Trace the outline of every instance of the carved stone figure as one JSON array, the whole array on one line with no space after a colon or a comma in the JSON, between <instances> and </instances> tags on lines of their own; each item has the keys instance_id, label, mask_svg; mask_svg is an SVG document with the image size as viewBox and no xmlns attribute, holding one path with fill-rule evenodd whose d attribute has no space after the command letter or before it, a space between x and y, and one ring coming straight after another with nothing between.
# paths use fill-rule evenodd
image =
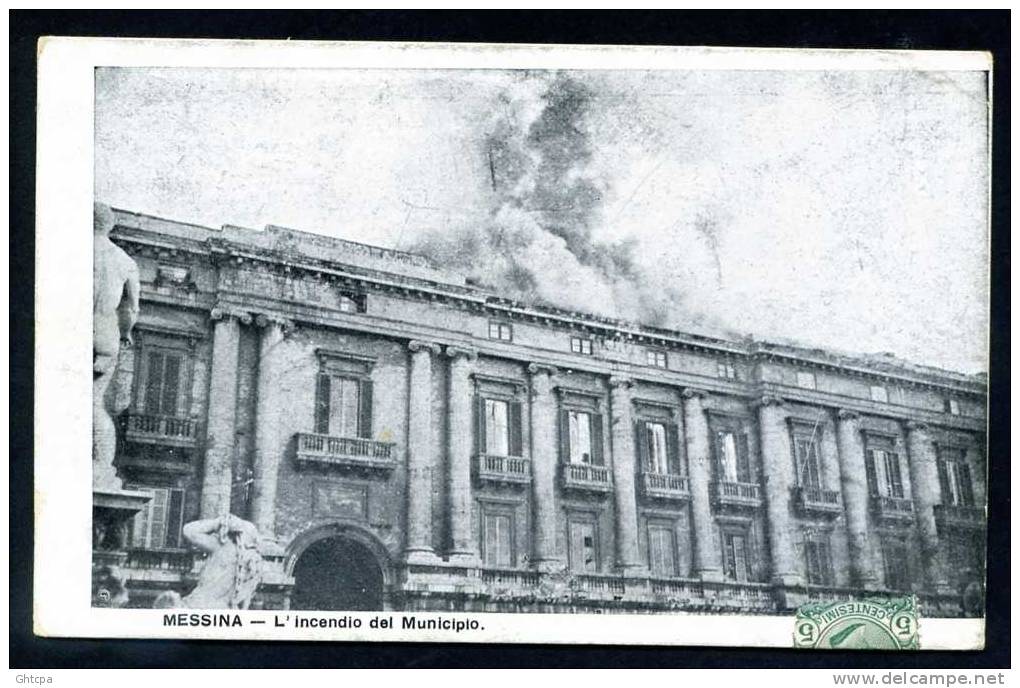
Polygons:
<instances>
[{"instance_id":1,"label":"carved stone figure","mask_svg":"<svg viewBox=\"0 0 1020 688\"><path fill-rule=\"evenodd\" d=\"M155 601L155 608L247 609L261 579L262 559L258 549L259 533L253 524L233 515L195 521L184 525L183 535L192 544L209 554L200 574L198 583L193 591L183 599L177 592L164 592Z\"/></svg>"},{"instance_id":2,"label":"carved stone figure","mask_svg":"<svg viewBox=\"0 0 1020 688\"><path fill-rule=\"evenodd\" d=\"M116 443L116 437L113 416L122 409L116 409L108 398L107 390L116 373L118 357L122 341L130 345L132 341L131 333L138 317L140 288L138 268L133 259L108 238L114 224L114 214L108 206L96 202L94 206L94 279L93 426L93 488L120 489L121 485L113 465Z\"/></svg>"}]
</instances>

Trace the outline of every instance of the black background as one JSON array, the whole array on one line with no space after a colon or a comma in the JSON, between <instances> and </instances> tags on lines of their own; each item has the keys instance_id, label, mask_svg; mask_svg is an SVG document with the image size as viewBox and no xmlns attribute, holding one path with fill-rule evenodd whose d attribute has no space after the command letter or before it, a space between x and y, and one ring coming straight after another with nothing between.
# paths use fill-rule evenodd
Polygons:
<instances>
[{"instance_id":1,"label":"black background","mask_svg":"<svg viewBox=\"0 0 1020 688\"><path fill-rule=\"evenodd\" d=\"M10 663L12 668L141 667L641 667L1002 668L1010 666L1009 519L1009 194L1010 16L1008 11L756 11L174 11L10 11L10 263L11 267L10 336ZM728 648L660 648L392 643L273 643L206 641L139 641L40 639L31 634L33 403L34 213L36 40L43 35L149 37L484 42L977 50L990 50L994 58L992 302L989 432L989 525L987 647L983 652L856 653Z\"/></svg>"}]
</instances>

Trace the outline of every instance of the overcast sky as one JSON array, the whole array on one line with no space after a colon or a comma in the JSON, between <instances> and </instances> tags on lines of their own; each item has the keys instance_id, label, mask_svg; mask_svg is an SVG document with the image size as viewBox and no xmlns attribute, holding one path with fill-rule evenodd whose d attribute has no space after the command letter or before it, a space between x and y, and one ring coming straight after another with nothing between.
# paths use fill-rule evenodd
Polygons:
<instances>
[{"instance_id":1,"label":"overcast sky","mask_svg":"<svg viewBox=\"0 0 1020 688\"><path fill-rule=\"evenodd\" d=\"M652 319L679 329L784 340L857 352L891 352L914 361L969 372L987 370L987 219L986 96L984 73L824 72L578 72L122 69L97 70L96 196L117 207L215 227L228 223L258 228L270 223L390 247L421 250L485 277L498 273L537 299L630 319ZM444 253L444 236L477 252L475 258ZM569 210L539 206L565 188Z\"/></svg>"}]
</instances>

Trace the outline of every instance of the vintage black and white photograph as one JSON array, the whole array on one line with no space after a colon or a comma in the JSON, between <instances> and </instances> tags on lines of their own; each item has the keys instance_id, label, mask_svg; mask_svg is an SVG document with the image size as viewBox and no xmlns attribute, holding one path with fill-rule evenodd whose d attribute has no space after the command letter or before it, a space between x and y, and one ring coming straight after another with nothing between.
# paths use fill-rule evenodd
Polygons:
<instances>
[{"instance_id":1,"label":"vintage black and white photograph","mask_svg":"<svg viewBox=\"0 0 1020 688\"><path fill-rule=\"evenodd\" d=\"M269 624L361 618L336 613L384 612L413 617L411 630L516 617L732 618L731 631L712 626L704 642L790 645L798 619L798 646L897 649L928 647L980 648L982 629L956 637L938 622L985 617L989 291L990 63L981 55L798 51L687 50L628 62L626 49L577 51L561 62L494 46L448 48L459 62L395 60L391 66L333 59L331 66L96 63L92 84L93 361L91 423L91 556L75 574L92 582L86 606L111 625L139 610L210 613L212 627L266 611ZM887 624L822 627L841 603L873 605ZM647 631L663 643L699 642L693 625L684 636ZM765 617L778 618L783 637L762 637ZM505 629L503 640L553 639Z\"/></svg>"}]
</instances>

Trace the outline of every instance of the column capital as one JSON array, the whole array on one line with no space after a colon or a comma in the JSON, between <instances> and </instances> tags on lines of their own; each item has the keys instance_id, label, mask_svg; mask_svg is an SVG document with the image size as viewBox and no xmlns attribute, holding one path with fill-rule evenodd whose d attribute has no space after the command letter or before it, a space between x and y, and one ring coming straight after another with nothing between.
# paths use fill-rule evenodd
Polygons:
<instances>
[{"instance_id":1,"label":"column capital","mask_svg":"<svg viewBox=\"0 0 1020 688\"><path fill-rule=\"evenodd\" d=\"M439 355L442 351L441 346L435 343L418 340L410 340L408 343L408 349L413 353L428 352L434 355Z\"/></svg>"},{"instance_id":2,"label":"column capital","mask_svg":"<svg viewBox=\"0 0 1020 688\"><path fill-rule=\"evenodd\" d=\"M682 390L681 395L683 399L693 399L704 400L710 395L706 390L692 387L687 387Z\"/></svg>"},{"instance_id":3,"label":"column capital","mask_svg":"<svg viewBox=\"0 0 1020 688\"><path fill-rule=\"evenodd\" d=\"M623 376L611 376L609 379L609 385L614 391L617 390L629 391L629 389L633 387L634 383L631 378Z\"/></svg>"},{"instance_id":4,"label":"column capital","mask_svg":"<svg viewBox=\"0 0 1020 688\"><path fill-rule=\"evenodd\" d=\"M269 328L275 326L279 327L285 334L293 330L295 326L294 321L272 314L257 314L254 320L254 324L260 328Z\"/></svg>"},{"instance_id":5,"label":"column capital","mask_svg":"<svg viewBox=\"0 0 1020 688\"><path fill-rule=\"evenodd\" d=\"M477 351L470 348L448 345L445 352L447 356L454 360L456 360L462 357L470 361L477 359Z\"/></svg>"},{"instance_id":6,"label":"column capital","mask_svg":"<svg viewBox=\"0 0 1020 688\"><path fill-rule=\"evenodd\" d=\"M527 368L528 373L533 376L545 375L552 376L558 372L556 367L552 365L536 363L530 363Z\"/></svg>"},{"instance_id":7,"label":"column capital","mask_svg":"<svg viewBox=\"0 0 1020 688\"><path fill-rule=\"evenodd\" d=\"M926 433L929 431L930 427L926 422L914 420L907 420L904 424L906 428L909 432Z\"/></svg>"},{"instance_id":8,"label":"column capital","mask_svg":"<svg viewBox=\"0 0 1020 688\"><path fill-rule=\"evenodd\" d=\"M247 312L227 306L217 306L210 310L210 320L217 321L235 319L244 324L251 324L252 320L252 315Z\"/></svg>"},{"instance_id":9,"label":"column capital","mask_svg":"<svg viewBox=\"0 0 1020 688\"><path fill-rule=\"evenodd\" d=\"M839 420L846 421L854 421L860 419L860 413L854 410L850 409L841 408L837 410L837 416Z\"/></svg>"},{"instance_id":10,"label":"column capital","mask_svg":"<svg viewBox=\"0 0 1020 688\"><path fill-rule=\"evenodd\" d=\"M781 406L786 402L783 398L779 396L771 394L764 394L752 401L752 407L759 408L773 406Z\"/></svg>"}]
</instances>

